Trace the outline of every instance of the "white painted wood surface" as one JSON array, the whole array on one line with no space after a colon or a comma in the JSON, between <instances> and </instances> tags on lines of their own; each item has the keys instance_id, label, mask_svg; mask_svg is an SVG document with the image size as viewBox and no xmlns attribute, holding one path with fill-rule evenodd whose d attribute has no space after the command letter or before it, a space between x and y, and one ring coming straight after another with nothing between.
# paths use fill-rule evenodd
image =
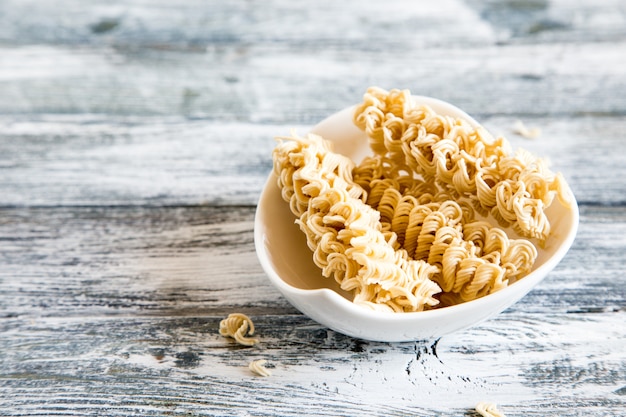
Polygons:
<instances>
[{"instance_id":1,"label":"white painted wood surface","mask_svg":"<svg viewBox=\"0 0 626 417\"><path fill-rule=\"evenodd\" d=\"M300 415L478 416L472 409L478 401L494 401L507 416L626 416L626 8L621 1L564 0L387 2L187 1L182 5L158 0L52 2L5 0L0 3L0 415L283 416ZM254 206L270 167L273 136L305 130L331 113L356 102L369 85L403 88L451 101L512 142L551 159L554 167L564 173L580 202L581 222L577 239L563 262L520 303L477 327L438 340L394 344L366 342L342 336L299 314L271 287L257 261L252 240ZM262 343L252 348L239 347L217 333L219 321L234 311L251 315ZM267 359L273 376L261 379L246 368L252 359ZM512 134L516 120L543 132L533 141Z\"/></svg>"}]
</instances>

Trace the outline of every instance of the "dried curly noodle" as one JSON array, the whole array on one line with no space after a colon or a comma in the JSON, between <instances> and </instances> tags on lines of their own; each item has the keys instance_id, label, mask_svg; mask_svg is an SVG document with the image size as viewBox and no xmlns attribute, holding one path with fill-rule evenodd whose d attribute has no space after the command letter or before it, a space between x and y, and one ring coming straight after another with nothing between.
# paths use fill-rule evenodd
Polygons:
<instances>
[{"instance_id":1,"label":"dried curly noodle","mask_svg":"<svg viewBox=\"0 0 626 417\"><path fill-rule=\"evenodd\" d=\"M254 325L251 319L246 315L242 313L232 313L226 318L220 321L219 328L219 333L223 336L233 338L239 344L247 346L252 346L260 341L259 339L248 337L245 334L253 335L255 331Z\"/></svg>"},{"instance_id":2,"label":"dried curly noodle","mask_svg":"<svg viewBox=\"0 0 626 417\"><path fill-rule=\"evenodd\" d=\"M550 232L550 225L544 211L557 196L564 206L569 207L571 200L569 189L561 174L551 172L543 159L537 158L522 149L512 153L508 142L502 137L494 138L482 127L474 127L466 120L438 114L428 107L415 105L408 90L385 90L373 86L365 93L363 102L357 107L354 116L354 123L365 131L375 154L388 164L391 172L406 172L418 177L457 197L468 197L481 214L490 213L503 227L512 226L523 236L545 240Z\"/></svg>"},{"instance_id":3,"label":"dried curly noodle","mask_svg":"<svg viewBox=\"0 0 626 417\"><path fill-rule=\"evenodd\" d=\"M508 157L508 145L503 139L487 140L466 122L439 115L426 107L414 107L407 92L370 89L355 114L355 123L366 130L375 154L357 166L348 158L333 152L331 143L316 135L281 138L273 153L274 167L283 199L288 202L313 254L314 261L325 277L333 277L342 289L353 292L355 303L375 309L399 312L419 311L469 301L501 289L530 272L537 255L536 247L527 239L510 239L503 230L475 217L474 208L482 214L489 212L500 222L507 225L514 222L520 234L546 239L550 226L542 211L527 209L549 203L554 193L565 194L562 189L565 185L560 176L532 171L543 164L526 155L522 169ZM497 190L493 201L486 199L477 185L482 182ZM541 189L552 195L535 198L528 191ZM524 185L509 184L509 173Z\"/></svg>"}]
</instances>

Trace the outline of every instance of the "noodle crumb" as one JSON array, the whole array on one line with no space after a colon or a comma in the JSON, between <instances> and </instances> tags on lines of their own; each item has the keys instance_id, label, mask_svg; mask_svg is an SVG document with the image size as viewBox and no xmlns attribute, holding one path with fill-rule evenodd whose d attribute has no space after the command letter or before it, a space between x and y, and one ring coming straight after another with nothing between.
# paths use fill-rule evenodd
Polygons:
<instances>
[{"instance_id":1,"label":"noodle crumb","mask_svg":"<svg viewBox=\"0 0 626 417\"><path fill-rule=\"evenodd\" d=\"M260 360L255 360L251 362L250 363L248 367L253 373L262 377L266 377L271 376L271 371L265 367L266 362L268 361L262 359Z\"/></svg>"},{"instance_id":2,"label":"noodle crumb","mask_svg":"<svg viewBox=\"0 0 626 417\"><path fill-rule=\"evenodd\" d=\"M475 407L475 411L479 413L483 417L506 417L501 411L497 409L497 405L495 403L487 402L479 402Z\"/></svg>"},{"instance_id":3,"label":"noodle crumb","mask_svg":"<svg viewBox=\"0 0 626 417\"><path fill-rule=\"evenodd\" d=\"M518 135L528 139L533 139L538 138L541 134L541 130L535 127L530 129L526 127L526 126L521 120L517 120L512 127L513 132Z\"/></svg>"}]
</instances>

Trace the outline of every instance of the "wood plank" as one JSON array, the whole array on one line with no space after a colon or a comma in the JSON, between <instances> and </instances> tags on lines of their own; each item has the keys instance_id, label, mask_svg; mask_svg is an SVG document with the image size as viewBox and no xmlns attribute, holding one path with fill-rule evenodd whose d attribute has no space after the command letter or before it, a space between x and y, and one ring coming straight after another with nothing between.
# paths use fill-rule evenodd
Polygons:
<instances>
[{"instance_id":1,"label":"wood plank","mask_svg":"<svg viewBox=\"0 0 626 417\"><path fill-rule=\"evenodd\" d=\"M155 208L136 207L0 209L0 276L4 301L0 313L3 317L58 316L124 315L133 314L160 316L222 313L227 308L262 310L266 314L290 314L295 312L269 284L256 258L253 242L253 222L254 208L250 207L199 207ZM529 296L511 309L523 312L610 312L624 310L626 295L623 255L626 251L626 218L622 207L598 209L591 207L582 209L582 220L576 241L563 262Z\"/></svg>"},{"instance_id":2,"label":"wood plank","mask_svg":"<svg viewBox=\"0 0 626 417\"><path fill-rule=\"evenodd\" d=\"M202 120L161 119L154 117L112 117L73 115L51 115L38 117L20 117L0 116L0 206L121 205L255 204L268 174L272 170L271 151L275 145L274 136L289 135L292 128L302 135L308 131L309 125L271 125L252 123L230 123ZM541 129L542 136L534 140L527 140L515 135L512 130L519 116L480 118L481 122L495 134L503 135L511 140L514 148L522 147L551 160L553 169L563 172L581 204L595 204L618 205L626 203L626 167L616 155L626 154L626 122L624 118L583 116L576 118L520 118L528 127Z\"/></svg>"},{"instance_id":3,"label":"wood plank","mask_svg":"<svg viewBox=\"0 0 626 417\"><path fill-rule=\"evenodd\" d=\"M118 49L107 46L0 46L3 63L0 72L0 113L8 114L90 113L120 115L181 115L187 117L249 122L310 124L341 108L359 101L367 86L378 85L387 88L409 88L415 93L451 101L471 113L482 116L496 115L557 116L585 114L604 114L621 116L626 113L626 93L623 75L626 71L626 43L618 40L606 43L508 45L490 46L454 46L442 48L376 49L338 48L326 43L312 46L271 44L247 46L240 51L240 44L226 45L223 49L191 53L187 51Z\"/></svg>"},{"instance_id":4,"label":"wood plank","mask_svg":"<svg viewBox=\"0 0 626 417\"><path fill-rule=\"evenodd\" d=\"M253 207L130 207L16 208L0 210L0 293L4 294L0 306L0 386L12 395L0 397L0 407L15 414L148 415L194 413L198 415L295 415L306 409L311 416L361 413L398 415L469 414L476 401L493 400L510 416L556 416L575 412L587 415L601 411L618 416L624 406L626 315L623 255L626 251L626 218L621 207L583 207L581 229L573 249L550 276L518 304L497 317L473 329L428 342L390 344L358 341L328 330L297 313L269 284L256 260L252 240ZM255 322L262 344L254 348L240 348L217 334L219 320L236 311L248 313ZM260 381L246 369L249 359L269 359L274 376Z\"/></svg>"},{"instance_id":5,"label":"wood plank","mask_svg":"<svg viewBox=\"0 0 626 417\"><path fill-rule=\"evenodd\" d=\"M518 114L546 116L586 113L623 115L626 111L625 55L626 14L618 1L544 2L440 1L426 8L396 0L385 3L385 13L377 12L379 6L352 2L293 5L283 0L261 5L242 1L221 5L196 0L174 8L166 2L92 2L88 8L80 1L65 0L54 5L12 0L5 2L0 19L0 92L0 112L6 114L90 113L128 115L169 115L274 123L313 123L332 111L353 103L370 84L410 89L414 92L449 100L477 115Z\"/></svg>"},{"instance_id":6,"label":"wood plank","mask_svg":"<svg viewBox=\"0 0 626 417\"><path fill-rule=\"evenodd\" d=\"M255 201L272 166L271 157L275 135L289 134L289 128L281 126L173 120L153 118L114 118L81 116L45 116L36 121L29 117L25 119L4 118L0 123L0 205L34 206L63 205L121 205L250 204Z\"/></svg>"},{"instance_id":7,"label":"wood plank","mask_svg":"<svg viewBox=\"0 0 626 417\"><path fill-rule=\"evenodd\" d=\"M620 0L546 1L441 0L427 6L395 0L388 0L384 6L351 0L341 2L323 1L312 4L297 4L284 0L270 0L262 4L236 0L223 4L215 1L189 0L180 5L161 0L142 1L94 0L87 6L79 0L63 0L51 5L33 0L5 0L0 22L0 39L18 44L94 44L135 45L157 48L200 49L208 44L249 43L265 43L355 45L368 49L370 39L376 39L382 47L395 46L399 48L414 44L445 46L497 42L577 42L581 40L610 41L625 36L626 13Z\"/></svg>"},{"instance_id":8,"label":"wood plank","mask_svg":"<svg viewBox=\"0 0 626 417\"><path fill-rule=\"evenodd\" d=\"M626 369L623 358L615 355L623 345L623 331L617 331L625 314L605 313L574 316L566 320L558 315L505 315L473 330L441 339L437 345L426 343L385 344L359 341L341 336L299 316L254 316L262 342L256 348L240 348L216 333L220 317L152 318L58 318L4 321L5 337L0 340L4 354L0 384L11 395L0 398L0 405L12 415L80 414L85 415L185 415L297 415L302 413L327 416L383 413L394 416L467 415L478 401L495 401L508 416L596 415L600 411L619 417L626 402L623 394ZM272 366L272 377L261 379L247 371L248 361L266 358ZM589 345L592 336L597 342Z\"/></svg>"},{"instance_id":9,"label":"wood plank","mask_svg":"<svg viewBox=\"0 0 626 417\"><path fill-rule=\"evenodd\" d=\"M187 208L98 207L61 210L44 208L31 210L2 210L0 215L1 271L3 295L6 300L2 310L4 316L40 315L123 315L132 314L183 315L192 312L203 314L224 310L224 305L244 307L255 300L255 308L263 307L268 313L294 312L268 284L254 254L252 231L253 207L231 207L217 208L200 206Z\"/></svg>"}]
</instances>

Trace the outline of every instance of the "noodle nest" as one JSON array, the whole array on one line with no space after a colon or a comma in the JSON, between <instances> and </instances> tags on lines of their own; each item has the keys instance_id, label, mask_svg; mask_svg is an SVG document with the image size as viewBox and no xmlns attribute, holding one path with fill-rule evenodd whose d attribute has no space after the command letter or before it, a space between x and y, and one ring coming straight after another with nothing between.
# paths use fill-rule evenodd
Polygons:
<instances>
[{"instance_id":1,"label":"noodle nest","mask_svg":"<svg viewBox=\"0 0 626 417\"><path fill-rule=\"evenodd\" d=\"M542 245L550 234L550 223L544 211L556 197L567 207L572 198L563 176L550 171L545 161L523 150L511 153L510 145L503 137L493 138L481 126L475 127L465 120L435 113L430 107L415 104L408 90L384 90L372 86L354 112L354 122L367 136L373 154L357 165L350 159L333 151L332 143L317 135L281 137L273 153L274 170L282 197L289 205L323 276L334 279L342 289L354 293L354 303L378 310L400 312L413 312L448 306L476 299L504 288L529 273L537 257L537 245Z\"/></svg>"}]
</instances>

